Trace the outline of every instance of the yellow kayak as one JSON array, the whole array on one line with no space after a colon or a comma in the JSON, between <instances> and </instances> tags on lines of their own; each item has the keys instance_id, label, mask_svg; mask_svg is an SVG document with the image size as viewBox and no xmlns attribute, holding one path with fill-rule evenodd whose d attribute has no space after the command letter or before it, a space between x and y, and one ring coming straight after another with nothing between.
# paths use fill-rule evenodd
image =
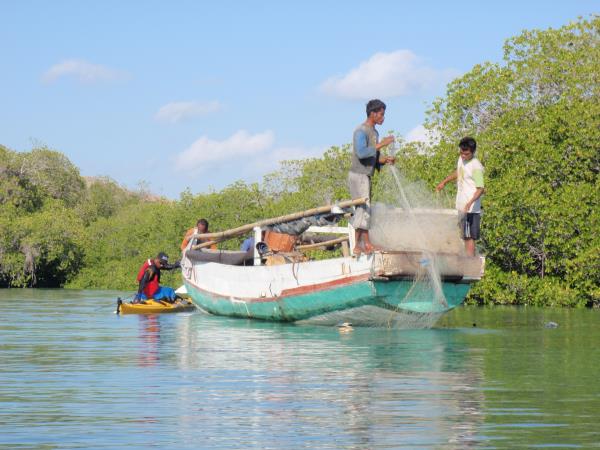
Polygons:
<instances>
[{"instance_id":1,"label":"yellow kayak","mask_svg":"<svg viewBox=\"0 0 600 450\"><path fill-rule=\"evenodd\" d=\"M178 299L172 303L165 301L150 299L137 303L124 302L119 298L117 301L117 314L148 314L171 313L187 311L191 311L196 308L193 302L189 299Z\"/></svg>"}]
</instances>

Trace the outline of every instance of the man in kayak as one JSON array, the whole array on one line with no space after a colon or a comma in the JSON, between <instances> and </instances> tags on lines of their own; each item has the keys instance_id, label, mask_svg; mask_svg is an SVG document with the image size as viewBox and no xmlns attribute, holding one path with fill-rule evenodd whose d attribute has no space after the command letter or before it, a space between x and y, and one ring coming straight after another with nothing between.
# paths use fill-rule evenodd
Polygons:
<instances>
[{"instance_id":1,"label":"man in kayak","mask_svg":"<svg viewBox=\"0 0 600 450\"><path fill-rule=\"evenodd\" d=\"M177 297L173 288L165 286L160 286L160 280L161 270L172 270L180 267L179 263L169 264L168 257L164 252L160 252L154 259L148 259L141 267L137 276L137 280L139 284L138 290L133 303L149 299L169 301L173 302Z\"/></svg>"},{"instance_id":2,"label":"man in kayak","mask_svg":"<svg viewBox=\"0 0 600 450\"><path fill-rule=\"evenodd\" d=\"M209 232L209 224L207 220L202 218L197 221L196 227L188 229L181 244L181 250L184 251L188 245L191 239L193 239L192 245L196 245L206 241L205 239L193 238L191 237L195 234L201 234ZM217 248L216 244L214 244L209 248L212 250L216 250Z\"/></svg>"},{"instance_id":3,"label":"man in kayak","mask_svg":"<svg viewBox=\"0 0 600 450\"><path fill-rule=\"evenodd\" d=\"M369 101L366 106L367 120L356 128L353 135L353 148L350 171L348 177L348 183L351 199L368 198L367 204L357 206L351 222L355 230L355 239L354 254L359 255L363 249L367 254L372 253L375 248L369 239L370 217L371 180L375 170L379 170L383 164L394 164L396 159L392 156L383 156L379 150L395 141L393 136L388 136L379 141L379 134L374 126L383 124L386 109L386 105L381 100L375 99Z\"/></svg>"}]
</instances>

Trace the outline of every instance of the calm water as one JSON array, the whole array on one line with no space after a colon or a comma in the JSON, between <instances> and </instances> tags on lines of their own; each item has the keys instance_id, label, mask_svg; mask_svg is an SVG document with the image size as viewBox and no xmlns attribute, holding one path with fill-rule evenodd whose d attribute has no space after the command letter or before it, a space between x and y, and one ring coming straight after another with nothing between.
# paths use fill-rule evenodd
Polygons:
<instances>
[{"instance_id":1,"label":"calm water","mask_svg":"<svg viewBox=\"0 0 600 450\"><path fill-rule=\"evenodd\" d=\"M0 290L0 447L5 448L393 448L472 448L600 447L600 377L600 310L495 309L461 308L447 315L431 330L356 329L346 334L335 328L276 324L214 317L197 313L146 317L113 315L115 293L103 291L66 291ZM543 328L548 321L557 322L558 329Z\"/></svg>"}]
</instances>

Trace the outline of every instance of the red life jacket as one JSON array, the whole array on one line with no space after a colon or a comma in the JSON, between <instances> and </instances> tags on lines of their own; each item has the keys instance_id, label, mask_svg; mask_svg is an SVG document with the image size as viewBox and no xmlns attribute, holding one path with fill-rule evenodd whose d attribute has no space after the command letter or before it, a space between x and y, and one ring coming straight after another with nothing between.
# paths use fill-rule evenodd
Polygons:
<instances>
[{"instance_id":1,"label":"red life jacket","mask_svg":"<svg viewBox=\"0 0 600 450\"><path fill-rule=\"evenodd\" d=\"M160 274L160 270L157 269L155 274L152 277L147 283L143 291L147 298L152 298L155 293L159 290ZM138 273L137 278L138 283L141 281L146 271L150 266L154 266L154 260L148 259L141 267Z\"/></svg>"}]
</instances>

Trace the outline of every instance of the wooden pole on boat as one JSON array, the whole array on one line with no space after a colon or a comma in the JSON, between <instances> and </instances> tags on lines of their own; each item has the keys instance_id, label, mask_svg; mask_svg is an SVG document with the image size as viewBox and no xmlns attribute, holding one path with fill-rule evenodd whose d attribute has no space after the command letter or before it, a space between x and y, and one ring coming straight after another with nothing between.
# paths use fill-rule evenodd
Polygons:
<instances>
[{"instance_id":1,"label":"wooden pole on boat","mask_svg":"<svg viewBox=\"0 0 600 450\"><path fill-rule=\"evenodd\" d=\"M345 242L349 240L348 236L344 236L346 237L343 237L327 241L311 244L300 245L295 247L298 250L305 250L317 248L321 247L325 247L338 244Z\"/></svg>"},{"instance_id":2,"label":"wooden pole on boat","mask_svg":"<svg viewBox=\"0 0 600 450\"><path fill-rule=\"evenodd\" d=\"M342 202L337 204L324 206L273 218L260 221L220 232L199 234L194 235L195 238L202 238L210 240L193 246L192 249L197 249L209 247L214 244L222 241L251 231L256 227L260 227L293 221L302 218L330 212L333 207L343 208L365 204L369 198L361 198Z\"/></svg>"}]
</instances>

